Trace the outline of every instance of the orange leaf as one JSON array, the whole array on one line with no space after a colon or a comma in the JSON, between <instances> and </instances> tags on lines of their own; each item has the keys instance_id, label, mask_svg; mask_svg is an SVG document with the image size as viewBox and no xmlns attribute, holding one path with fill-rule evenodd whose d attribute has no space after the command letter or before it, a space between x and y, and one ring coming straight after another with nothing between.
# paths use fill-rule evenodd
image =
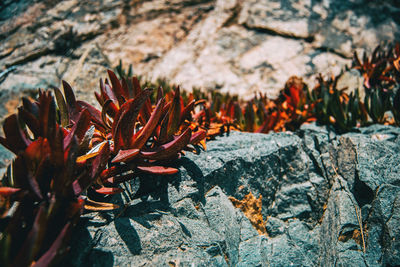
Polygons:
<instances>
[{"instance_id":1,"label":"orange leaf","mask_svg":"<svg viewBox=\"0 0 400 267\"><path fill-rule=\"evenodd\" d=\"M206 152L207 148L205 139L201 140L199 143L203 148Z\"/></svg>"},{"instance_id":2,"label":"orange leaf","mask_svg":"<svg viewBox=\"0 0 400 267\"><path fill-rule=\"evenodd\" d=\"M132 159L139 153L139 149L133 148L135 149L119 150L119 151L117 155L116 155L112 161L112 163L122 162L126 162Z\"/></svg>"},{"instance_id":3,"label":"orange leaf","mask_svg":"<svg viewBox=\"0 0 400 267\"><path fill-rule=\"evenodd\" d=\"M107 211L117 209L119 208L119 206L115 204L110 203L98 202L93 201L89 199L86 199L84 207L86 210L93 211Z\"/></svg>"},{"instance_id":4,"label":"orange leaf","mask_svg":"<svg viewBox=\"0 0 400 267\"><path fill-rule=\"evenodd\" d=\"M84 164L87 160L97 156L99 153L99 151L91 153L84 155L80 156L76 159L76 163L79 164Z\"/></svg>"},{"instance_id":5,"label":"orange leaf","mask_svg":"<svg viewBox=\"0 0 400 267\"><path fill-rule=\"evenodd\" d=\"M0 187L0 196L4 197L8 197L21 190L20 189L20 188L4 187Z\"/></svg>"}]
</instances>

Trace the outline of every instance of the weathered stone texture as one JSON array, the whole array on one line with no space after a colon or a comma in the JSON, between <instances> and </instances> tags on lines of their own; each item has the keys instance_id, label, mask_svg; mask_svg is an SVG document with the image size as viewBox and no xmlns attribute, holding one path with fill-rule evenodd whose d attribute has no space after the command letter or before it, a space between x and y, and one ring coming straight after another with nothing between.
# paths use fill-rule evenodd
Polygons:
<instances>
[{"instance_id":1,"label":"weathered stone texture","mask_svg":"<svg viewBox=\"0 0 400 267\"><path fill-rule=\"evenodd\" d=\"M208 150L198 155L189 154L179 161L180 173L171 177L153 177L154 191L146 198L132 200L125 194L113 198L114 202L126 205L126 210L109 213L87 213L74 238L71 257L65 264L84 267L88 264L107 266L117 265L184 266L274 266L396 266L400 264L400 244L398 239L400 226L399 207L400 179L399 172L400 129L388 126L372 126L342 135L337 135L325 127L312 125L305 125L296 133L255 134L234 132L228 137L222 137L208 143ZM228 196L241 199L249 192L262 197L262 213L266 226L266 234L260 235L240 209L234 207Z\"/></svg>"},{"instance_id":2,"label":"weathered stone texture","mask_svg":"<svg viewBox=\"0 0 400 267\"><path fill-rule=\"evenodd\" d=\"M354 49L371 51L380 42L399 39L399 6L397 1L340 1L326 0L322 1L234 0L191 0L177 1L155 0L150 1L122 0L79 1L42 0L16 1L6 0L0 3L0 91L19 93L32 89L61 85L61 78L71 83L79 95L94 103L93 91L98 85L98 79L105 76L105 69L115 67L121 58L127 67L131 62L135 73L153 79L165 77L189 90L194 86L206 89L216 89L240 95L247 98L259 91L265 92L271 97L276 97L278 91L292 74L302 76L313 85L316 73L338 73L350 60ZM7 110L0 110L0 117L5 115Z\"/></svg>"}]
</instances>

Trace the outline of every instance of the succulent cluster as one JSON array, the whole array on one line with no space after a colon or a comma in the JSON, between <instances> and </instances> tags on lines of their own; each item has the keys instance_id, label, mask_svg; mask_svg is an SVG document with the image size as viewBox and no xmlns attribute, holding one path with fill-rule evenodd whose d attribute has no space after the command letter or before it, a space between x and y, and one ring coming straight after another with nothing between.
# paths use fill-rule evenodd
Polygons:
<instances>
[{"instance_id":1,"label":"succulent cluster","mask_svg":"<svg viewBox=\"0 0 400 267\"><path fill-rule=\"evenodd\" d=\"M143 172L160 175L169 175L179 171L175 168L169 167L170 162L180 157L184 150L196 152L199 144L203 144L206 136L206 131L201 129L193 120L192 115L195 105L195 100L191 99L187 105L183 103L179 87L165 95L161 86L157 90L154 105L151 100L153 89L142 89L139 81L136 77L119 80L112 71L108 71L111 84L106 79L104 83L100 80L100 93L95 93L96 97L102 108L101 112L93 109L93 114L101 121L95 131L91 146L101 146L105 143L111 143L111 160L110 167L101 176L103 185L112 186ZM95 155L97 151L87 155Z\"/></svg>"},{"instance_id":2,"label":"succulent cluster","mask_svg":"<svg viewBox=\"0 0 400 267\"><path fill-rule=\"evenodd\" d=\"M132 198L139 197L149 192L142 189L146 173L161 175L175 174L179 170L169 166L186 150L198 152L198 144L203 144L207 133L193 121L192 116L195 105L194 99L184 106L180 93L179 87L165 96L161 87L157 92L156 103L152 104L150 100L152 89L142 89L137 78L119 80L113 72L109 71L110 80L100 81L100 92L95 94L102 107L101 111L83 101L76 100L73 90L67 82L63 82L64 95L59 89L54 88L55 100L50 92L40 91L38 101L32 101L25 98L17 113L6 118L3 126L5 137L0 137L0 143L14 153L16 156L0 183L0 260L4 266L46 266L56 263L65 252L69 233L79 218L84 209L93 211L114 209L119 207L110 203L93 201L87 196L116 194L122 191L118 184L138 177L141 185Z\"/></svg>"},{"instance_id":3,"label":"succulent cluster","mask_svg":"<svg viewBox=\"0 0 400 267\"><path fill-rule=\"evenodd\" d=\"M213 92L208 97L203 94L199 99L206 97L209 108L208 119L218 125L233 126L237 129L244 131L266 133L273 131L296 130L303 123L315 121L319 124L332 125L339 133L347 132L357 126L364 126L373 123L400 125L400 43L385 50L378 46L369 58L365 53L361 61L355 52L353 61L352 68L358 70L363 77L364 81L363 88L365 97L361 98L362 93L357 88L353 91L348 88L338 88L338 81L343 73L335 77L323 78L322 74L317 78L318 84L310 90L301 78L293 76L287 81L278 98L274 100L269 99L264 95L260 94L247 102L240 102L234 97Z\"/></svg>"},{"instance_id":4,"label":"succulent cluster","mask_svg":"<svg viewBox=\"0 0 400 267\"><path fill-rule=\"evenodd\" d=\"M90 203L85 201L81 196L84 191L95 182L101 171L105 168L110 151L109 146L104 146L94 159L92 165L82 165L77 162L78 156L88 148L88 135L90 114L85 110L71 110L71 118L67 123L71 125L63 128L57 121L55 101L49 92L40 92L38 101L32 102L27 99L23 99L23 106L19 108L18 113L10 116L4 122L4 128L5 137L0 139L0 143L17 155L1 181L0 194L0 226L1 230L0 243L0 260L3 266L46 266L58 260L65 251L65 245L72 227L75 225L80 216L82 208Z\"/></svg>"},{"instance_id":5,"label":"succulent cluster","mask_svg":"<svg viewBox=\"0 0 400 267\"><path fill-rule=\"evenodd\" d=\"M317 85L310 90L301 78L293 76L287 81L278 98L273 100L260 93L248 102L239 101L238 97L213 91L204 93L194 88L193 93L197 99L202 99L203 109L199 116L198 121L206 130L209 138L229 131L231 127L243 131L266 133L272 131L297 130L303 123L315 121L319 124L332 125L339 133L348 132L354 127L367 125L374 123L400 125L400 43L385 50L378 46L369 58L365 53L361 61L355 52L353 61L352 68L359 71L364 80L363 92L353 88L338 88L338 81L343 74L326 78L321 75L317 78ZM361 95L366 95L362 99Z\"/></svg>"},{"instance_id":6,"label":"succulent cluster","mask_svg":"<svg viewBox=\"0 0 400 267\"><path fill-rule=\"evenodd\" d=\"M365 97L364 101L365 109L371 119L375 123L394 123L399 126L400 124L400 43L397 43L394 47L390 47L386 50L378 46L369 59L365 52L361 61L356 53L355 53L352 67L358 70L363 75L364 79ZM391 122L387 115L387 112L391 112L393 116Z\"/></svg>"},{"instance_id":7,"label":"succulent cluster","mask_svg":"<svg viewBox=\"0 0 400 267\"><path fill-rule=\"evenodd\" d=\"M321 76L318 77L318 84L309 94L309 100L313 105L314 110L313 111L318 123L324 124L333 125L338 132L346 132L357 126L361 121L364 125L367 121L368 117L365 111L365 108L359 97L360 93L357 89L349 94L344 90L348 88L337 89L338 80L341 75L335 77L331 77L326 80Z\"/></svg>"}]
</instances>

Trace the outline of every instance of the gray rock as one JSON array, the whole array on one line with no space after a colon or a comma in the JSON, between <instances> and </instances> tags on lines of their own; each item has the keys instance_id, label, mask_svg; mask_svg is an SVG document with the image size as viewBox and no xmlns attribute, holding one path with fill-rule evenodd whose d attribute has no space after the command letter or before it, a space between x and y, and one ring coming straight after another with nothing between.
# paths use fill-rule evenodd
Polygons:
<instances>
[{"instance_id":1,"label":"gray rock","mask_svg":"<svg viewBox=\"0 0 400 267\"><path fill-rule=\"evenodd\" d=\"M399 132L398 128L375 126L361 128L358 132L336 135L324 127L312 125L303 126L297 133L276 133L266 135L234 132L228 137L222 137L208 143L208 150L198 155L189 154L180 160L180 172L169 179L166 185L157 189L166 193L151 193L147 200L113 199L127 204L126 209L113 213L92 213L86 214L73 238L70 258L63 262L65 266L105 265L200 266L395 266L400 264L400 244L398 239L400 226L399 177L396 173L400 148L396 136ZM242 211L234 207L228 197L242 198L249 192L262 196L262 212L266 225L266 234L260 235ZM388 135L386 139L378 140L372 137L377 134Z\"/></svg>"},{"instance_id":2,"label":"gray rock","mask_svg":"<svg viewBox=\"0 0 400 267\"><path fill-rule=\"evenodd\" d=\"M400 233L399 229L400 217L400 203L399 198L400 190L399 186L395 186L387 184L384 184L377 190L375 198L372 203L372 207L367 220L368 224L368 243L375 244L375 246L368 246L367 251L367 261L371 266L379 263L383 266L395 266L400 264L400 242L398 237Z\"/></svg>"}]
</instances>

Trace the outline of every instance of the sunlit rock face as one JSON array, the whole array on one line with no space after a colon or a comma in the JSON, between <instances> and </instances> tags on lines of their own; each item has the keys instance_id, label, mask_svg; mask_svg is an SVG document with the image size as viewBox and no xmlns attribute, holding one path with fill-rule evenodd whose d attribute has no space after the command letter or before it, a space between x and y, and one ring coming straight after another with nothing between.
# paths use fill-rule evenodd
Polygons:
<instances>
[{"instance_id":1,"label":"sunlit rock face","mask_svg":"<svg viewBox=\"0 0 400 267\"><path fill-rule=\"evenodd\" d=\"M153 79L165 77L186 89L196 86L205 89L215 89L240 95L248 99L258 91L266 92L270 97L276 97L279 90L291 75L303 76L312 86L316 73L337 74L346 64L350 64L352 53L355 49L371 51L375 46L384 41L393 41L399 37L399 17L400 7L397 1L329 0L300 0L296 1L266 0L180 0L126 1L110 0L88 1L47 1L43 0L19 1L6 0L0 3L0 64L2 68L0 74L0 101L5 102L13 98L9 96L10 90L15 95L28 94L31 89L59 86L62 78L72 83L79 96L94 102L92 90L98 86L98 79L105 76L105 70L116 66L121 59L126 66L132 64L135 73ZM9 109L0 108L0 115L4 116Z\"/></svg>"}]
</instances>

